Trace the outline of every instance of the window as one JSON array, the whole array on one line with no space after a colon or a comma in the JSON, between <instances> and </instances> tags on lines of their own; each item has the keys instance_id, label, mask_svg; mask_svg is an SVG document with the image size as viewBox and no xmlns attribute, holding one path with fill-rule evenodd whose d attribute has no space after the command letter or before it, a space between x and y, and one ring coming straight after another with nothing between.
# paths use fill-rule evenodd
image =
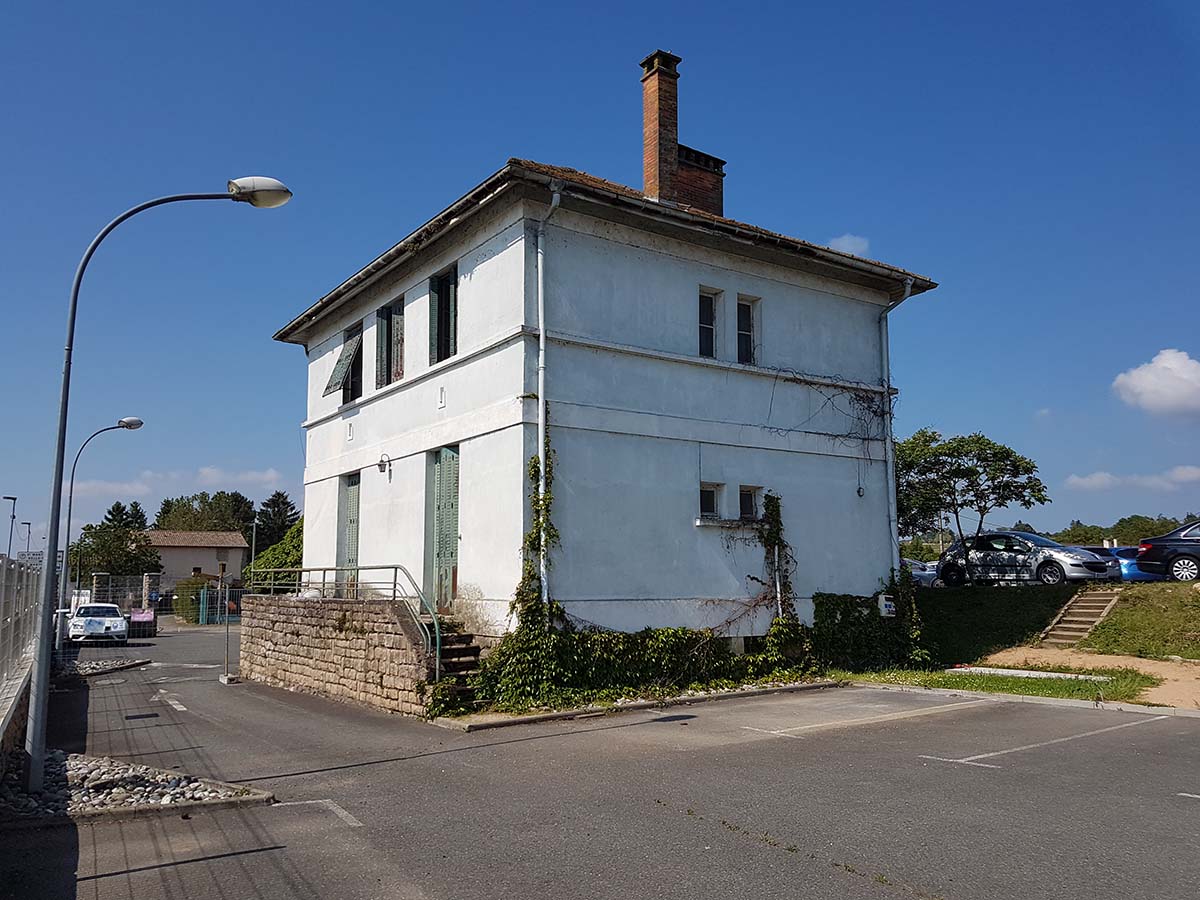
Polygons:
<instances>
[{"instance_id":1,"label":"window","mask_svg":"<svg viewBox=\"0 0 1200 900\"><path fill-rule=\"evenodd\" d=\"M430 359L431 365L456 355L457 303L457 267L453 266L442 274L433 277L430 281Z\"/></svg>"},{"instance_id":2,"label":"window","mask_svg":"<svg viewBox=\"0 0 1200 900\"><path fill-rule=\"evenodd\" d=\"M719 485L713 484L702 483L700 487L700 514L701 518L718 518L719 514L718 503Z\"/></svg>"},{"instance_id":3,"label":"window","mask_svg":"<svg viewBox=\"0 0 1200 900\"><path fill-rule=\"evenodd\" d=\"M345 331L343 335L343 343L338 359L322 396L328 396L342 390L342 403L348 403L361 397L362 393L362 354L361 349L362 327L361 322Z\"/></svg>"},{"instance_id":4,"label":"window","mask_svg":"<svg viewBox=\"0 0 1200 900\"><path fill-rule=\"evenodd\" d=\"M376 387L380 388L402 379L404 368L404 308L403 297L378 310L376 324Z\"/></svg>"},{"instance_id":5,"label":"window","mask_svg":"<svg viewBox=\"0 0 1200 900\"><path fill-rule=\"evenodd\" d=\"M754 520L758 519L758 489L753 487L741 486L739 489L739 517L743 520Z\"/></svg>"},{"instance_id":6,"label":"window","mask_svg":"<svg viewBox=\"0 0 1200 900\"><path fill-rule=\"evenodd\" d=\"M715 345L716 331L715 326L716 304L716 298L714 294L702 291L699 295L698 321L699 325L699 341L698 352L701 357L715 358Z\"/></svg>"},{"instance_id":7,"label":"window","mask_svg":"<svg viewBox=\"0 0 1200 900\"><path fill-rule=\"evenodd\" d=\"M737 306L737 339L738 363L755 364L754 341L754 302L739 299Z\"/></svg>"}]
</instances>

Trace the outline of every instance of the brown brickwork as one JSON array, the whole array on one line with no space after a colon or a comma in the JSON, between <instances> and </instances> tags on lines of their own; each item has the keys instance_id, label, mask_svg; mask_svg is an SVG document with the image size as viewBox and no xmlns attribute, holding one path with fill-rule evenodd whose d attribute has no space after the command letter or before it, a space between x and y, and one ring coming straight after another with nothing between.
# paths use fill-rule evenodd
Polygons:
<instances>
[{"instance_id":1,"label":"brown brickwork","mask_svg":"<svg viewBox=\"0 0 1200 900\"><path fill-rule=\"evenodd\" d=\"M681 58L659 49L640 62L643 69L643 139L644 195L656 199L670 201L675 199L675 181L678 168L678 73L676 68Z\"/></svg>"},{"instance_id":2,"label":"brown brickwork","mask_svg":"<svg viewBox=\"0 0 1200 900\"><path fill-rule=\"evenodd\" d=\"M243 596L239 675L244 679L363 704L388 711L423 716L426 707L417 690L420 682L432 682L429 660L424 652L414 625L403 626L387 602L373 600L305 599L289 596Z\"/></svg>"},{"instance_id":3,"label":"brown brickwork","mask_svg":"<svg viewBox=\"0 0 1200 900\"><path fill-rule=\"evenodd\" d=\"M702 210L717 216L723 216L723 185L724 175L709 168L694 166L681 160L676 181L676 199L679 204Z\"/></svg>"}]
</instances>

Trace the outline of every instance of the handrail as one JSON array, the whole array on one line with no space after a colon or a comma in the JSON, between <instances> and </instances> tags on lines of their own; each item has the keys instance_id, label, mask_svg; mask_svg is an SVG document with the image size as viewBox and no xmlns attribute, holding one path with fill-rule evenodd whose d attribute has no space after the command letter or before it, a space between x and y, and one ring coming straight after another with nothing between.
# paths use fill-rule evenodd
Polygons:
<instances>
[{"instance_id":1,"label":"handrail","mask_svg":"<svg viewBox=\"0 0 1200 900\"><path fill-rule=\"evenodd\" d=\"M273 594L283 591L292 591L303 600L303 592L317 590L321 599L367 599L372 594L389 600L394 608L399 599L420 633L425 653L434 657L434 681L440 680L441 629L437 611L405 566L395 564L379 566L352 566L285 568L255 568L249 571L245 586L252 593L266 590ZM391 573L387 580L363 580L360 575L365 572ZM400 575L407 584L412 596L401 588ZM421 620L422 615L430 616L432 628ZM349 578L339 577L339 573L353 573Z\"/></svg>"}]
</instances>

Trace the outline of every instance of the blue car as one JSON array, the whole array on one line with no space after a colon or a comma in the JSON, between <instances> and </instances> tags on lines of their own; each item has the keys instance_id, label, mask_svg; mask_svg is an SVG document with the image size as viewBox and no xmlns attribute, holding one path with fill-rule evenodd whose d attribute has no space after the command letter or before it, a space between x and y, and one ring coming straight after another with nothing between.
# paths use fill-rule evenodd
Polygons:
<instances>
[{"instance_id":1,"label":"blue car","mask_svg":"<svg viewBox=\"0 0 1200 900\"><path fill-rule=\"evenodd\" d=\"M1118 547L1114 548L1089 548L1092 552L1109 554L1115 557L1120 563L1123 581L1134 582L1163 581L1165 576L1145 572L1139 569L1137 563L1138 547Z\"/></svg>"}]
</instances>

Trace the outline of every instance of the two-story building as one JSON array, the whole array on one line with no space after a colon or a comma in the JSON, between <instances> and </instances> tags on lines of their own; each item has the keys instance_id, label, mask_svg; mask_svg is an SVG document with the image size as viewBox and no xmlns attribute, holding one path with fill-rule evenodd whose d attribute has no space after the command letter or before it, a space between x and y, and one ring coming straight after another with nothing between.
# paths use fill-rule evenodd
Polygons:
<instances>
[{"instance_id":1,"label":"two-story building","mask_svg":"<svg viewBox=\"0 0 1200 900\"><path fill-rule=\"evenodd\" d=\"M308 359L304 566L403 565L481 634L501 634L522 565L522 537L531 524L528 462L540 453L539 429L547 427L555 465L553 520L562 542L551 556L547 591L579 620L625 630L667 625L712 626L738 619L730 633L760 633L770 617L737 615L763 588L763 552L745 521L758 516L766 491L780 495L785 528L799 565L791 579L804 617L813 591L871 594L898 564L891 454L887 314L906 298L937 286L926 277L728 219L723 208L724 161L677 143L678 57L658 50L643 61L644 183L641 191L566 168L515 159L330 292L276 334L276 339L304 345Z\"/></svg>"}]
</instances>

